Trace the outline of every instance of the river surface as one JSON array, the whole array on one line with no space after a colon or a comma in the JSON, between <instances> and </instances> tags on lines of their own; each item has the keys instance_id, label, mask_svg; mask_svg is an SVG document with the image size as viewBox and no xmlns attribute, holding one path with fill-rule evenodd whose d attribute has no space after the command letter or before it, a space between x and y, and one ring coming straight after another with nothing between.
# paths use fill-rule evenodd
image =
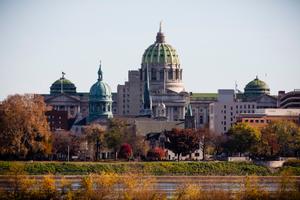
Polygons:
<instances>
[{"instance_id":1,"label":"river surface","mask_svg":"<svg viewBox=\"0 0 300 200\"><path fill-rule=\"evenodd\" d=\"M203 190L223 190L228 191L235 192L239 191L244 188L247 178L246 176L143 176L139 179L154 179L154 185L152 185L151 190L156 190L157 192L164 193L169 197L175 193L177 189L187 184L192 184L198 186ZM250 177L250 181L247 183L269 192L277 191L284 184L286 184L287 188L292 188L294 184L300 185L300 177L293 176L291 177L265 176L257 176L253 177ZM54 176L59 189L59 180L63 177L71 182L73 190L79 189L81 185L81 180L83 176L74 175L72 176ZM0 188L7 190L12 189L13 176L0 176ZM43 180L43 176L28 176L39 181ZM122 189L122 184L115 187L118 189Z\"/></svg>"}]
</instances>

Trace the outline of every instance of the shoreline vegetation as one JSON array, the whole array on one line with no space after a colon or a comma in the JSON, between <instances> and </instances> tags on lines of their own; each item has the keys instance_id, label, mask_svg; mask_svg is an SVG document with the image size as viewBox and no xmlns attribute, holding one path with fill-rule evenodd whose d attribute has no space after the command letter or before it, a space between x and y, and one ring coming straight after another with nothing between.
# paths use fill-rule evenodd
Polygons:
<instances>
[{"instance_id":1,"label":"shoreline vegetation","mask_svg":"<svg viewBox=\"0 0 300 200\"><path fill-rule=\"evenodd\" d=\"M4 189L0 188L0 200L7 200L16 199L25 200L33 199L46 200L50 199L55 200L70 200L74 199L95 200L113 199L122 200L165 200L167 199L178 200L253 200L257 199L264 200L295 200L300 198L300 190L299 183L287 173L283 173L280 178L279 186L272 191L267 190L261 187L259 183L259 177L253 176L246 176L242 182L239 190L221 190L216 189L212 186L209 190L202 188L199 184L194 184L188 181L184 184L177 187L175 191L171 194L157 190L156 186L157 182L157 178L153 177L145 177L138 174L133 174L129 173L125 175L121 175L114 173L109 173L91 174L82 176L79 181L78 188L74 188L71 181L64 176L57 180L53 174L44 175L39 179L33 176L20 175L16 167L13 175L12 173L10 179L9 189Z\"/></svg>"},{"instance_id":2,"label":"shoreline vegetation","mask_svg":"<svg viewBox=\"0 0 300 200\"><path fill-rule=\"evenodd\" d=\"M23 170L24 174L33 175L43 175L47 174L60 175L86 175L92 173L106 173L125 174L130 173L157 176L178 176L182 175L187 176L251 176L277 176L286 171L295 176L300 176L300 166L298 162L293 161L285 163L285 166L279 169L270 169L264 166L257 165L250 162L228 162L224 161L212 162L178 162L174 161L172 162L168 161L162 162L58 162L36 161L0 161L0 175L5 175L10 174L18 168Z\"/></svg>"}]
</instances>

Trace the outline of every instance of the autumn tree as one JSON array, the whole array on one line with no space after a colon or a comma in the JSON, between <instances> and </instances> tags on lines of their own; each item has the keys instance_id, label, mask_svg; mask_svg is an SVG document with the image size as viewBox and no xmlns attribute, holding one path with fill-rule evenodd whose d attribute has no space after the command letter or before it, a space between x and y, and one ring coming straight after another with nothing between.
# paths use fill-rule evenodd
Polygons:
<instances>
[{"instance_id":1,"label":"autumn tree","mask_svg":"<svg viewBox=\"0 0 300 200\"><path fill-rule=\"evenodd\" d=\"M110 119L109 122L107 130L105 133L104 138L104 140L106 147L113 150L115 155L115 159L119 158L118 157L118 153L122 144L127 142L124 139L125 137L126 123L123 121L119 119Z\"/></svg>"},{"instance_id":2,"label":"autumn tree","mask_svg":"<svg viewBox=\"0 0 300 200\"><path fill-rule=\"evenodd\" d=\"M65 131L61 131L53 133L52 140L52 152L55 157L55 159L61 159L66 160L68 155L68 153L70 157L78 155L79 150L80 148L81 138L78 136L74 135L69 132Z\"/></svg>"},{"instance_id":3,"label":"autumn tree","mask_svg":"<svg viewBox=\"0 0 300 200\"><path fill-rule=\"evenodd\" d=\"M298 125L292 122L288 121L276 121L269 124L261 130L261 139L258 145L256 154L261 157L268 158L273 158L279 156L298 156L300 151L300 129Z\"/></svg>"},{"instance_id":4,"label":"autumn tree","mask_svg":"<svg viewBox=\"0 0 300 200\"><path fill-rule=\"evenodd\" d=\"M103 148L104 144L104 135L105 131L103 127L101 125L97 124L92 124L87 126L86 126L83 131L85 135L87 141L89 145L91 151L94 156L94 160L98 160L99 158L101 148Z\"/></svg>"},{"instance_id":5,"label":"autumn tree","mask_svg":"<svg viewBox=\"0 0 300 200\"><path fill-rule=\"evenodd\" d=\"M177 154L178 160L179 162L180 155L184 155L193 153L195 150L199 149L199 146L200 138L196 131L192 129L172 129L171 131L167 131L166 134L168 140L166 143L166 147L172 151L176 154Z\"/></svg>"},{"instance_id":6,"label":"autumn tree","mask_svg":"<svg viewBox=\"0 0 300 200\"><path fill-rule=\"evenodd\" d=\"M25 95L16 95L10 96L1 103L0 108L0 157L3 159L41 159L46 158L47 155L51 153L51 146L50 141L51 135L45 114L46 108L43 97L36 95L31 95L27 94Z\"/></svg>"},{"instance_id":7,"label":"autumn tree","mask_svg":"<svg viewBox=\"0 0 300 200\"><path fill-rule=\"evenodd\" d=\"M212 142L212 134L211 136L210 132L208 128L204 128L196 130L196 134L198 135L200 143L199 141L199 144L202 152L203 158L203 160L205 160L205 156L207 152L208 147L211 146Z\"/></svg>"},{"instance_id":8,"label":"autumn tree","mask_svg":"<svg viewBox=\"0 0 300 200\"><path fill-rule=\"evenodd\" d=\"M141 135L137 135L132 137L132 141L131 139L128 143L130 143L132 147L133 151L133 155L135 158L139 158L144 159L146 156L149 149L150 149L149 144L146 140L145 142L145 137Z\"/></svg>"},{"instance_id":9,"label":"autumn tree","mask_svg":"<svg viewBox=\"0 0 300 200\"><path fill-rule=\"evenodd\" d=\"M260 131L252 127L246 123L238 123L231 127L227 133L227 140L224 145L225 150L226 150L230 153L238 153L253 152L253 148L255 148L260 139Z\"/></svg>"}]
</instances>

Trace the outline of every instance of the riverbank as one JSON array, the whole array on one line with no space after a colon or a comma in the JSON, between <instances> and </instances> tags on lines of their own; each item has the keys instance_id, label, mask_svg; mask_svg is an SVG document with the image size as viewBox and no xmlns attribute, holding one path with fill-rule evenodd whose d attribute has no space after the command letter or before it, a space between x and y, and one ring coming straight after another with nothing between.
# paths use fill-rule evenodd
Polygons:
<instances>
[{"instance_id":1,"label":"riverbank","mask_svg":"<svg viewBox=\"0 0 300 200\"><path fill-rule=\"evenodd\" d=\"M105 172L121 174L134 173L158 176L156 175L177 175L192 176L196 175L201 176L245 176L249 175L264 176L276 176L287 170L293 175L300 176L300 167L284 167L279 170L271 170L267 167L256 165L252 163L242 162L224 162L226 161L218 162L43 162L35 161L31 162L9 161L0 161L0 175L10 174L17 169L21 169L25 174L36 175L48 174L67 175L84 175L92 173L98 173Z\"/></svg>"}]
</instances>

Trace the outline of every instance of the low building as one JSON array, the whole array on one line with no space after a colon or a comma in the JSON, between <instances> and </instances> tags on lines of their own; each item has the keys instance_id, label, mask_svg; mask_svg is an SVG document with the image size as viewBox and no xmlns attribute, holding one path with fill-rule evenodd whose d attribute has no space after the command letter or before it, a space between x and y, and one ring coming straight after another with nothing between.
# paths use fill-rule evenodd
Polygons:
<instances>
[{"instance_id":1,"label":"low building","mask_svg":"<svg viewBox=\"0 0 300 200\"><path fill-rule=\"evenodd\" d=\"M261 128L266 126L269 123L275 121L279 121L283 120L290 121L294 122L300 125L300 109L256 109L254 113L247 113L239 114L237 117L237 122L242 122L247 123L253 127Z\"/></svg>"}]
</instances>

